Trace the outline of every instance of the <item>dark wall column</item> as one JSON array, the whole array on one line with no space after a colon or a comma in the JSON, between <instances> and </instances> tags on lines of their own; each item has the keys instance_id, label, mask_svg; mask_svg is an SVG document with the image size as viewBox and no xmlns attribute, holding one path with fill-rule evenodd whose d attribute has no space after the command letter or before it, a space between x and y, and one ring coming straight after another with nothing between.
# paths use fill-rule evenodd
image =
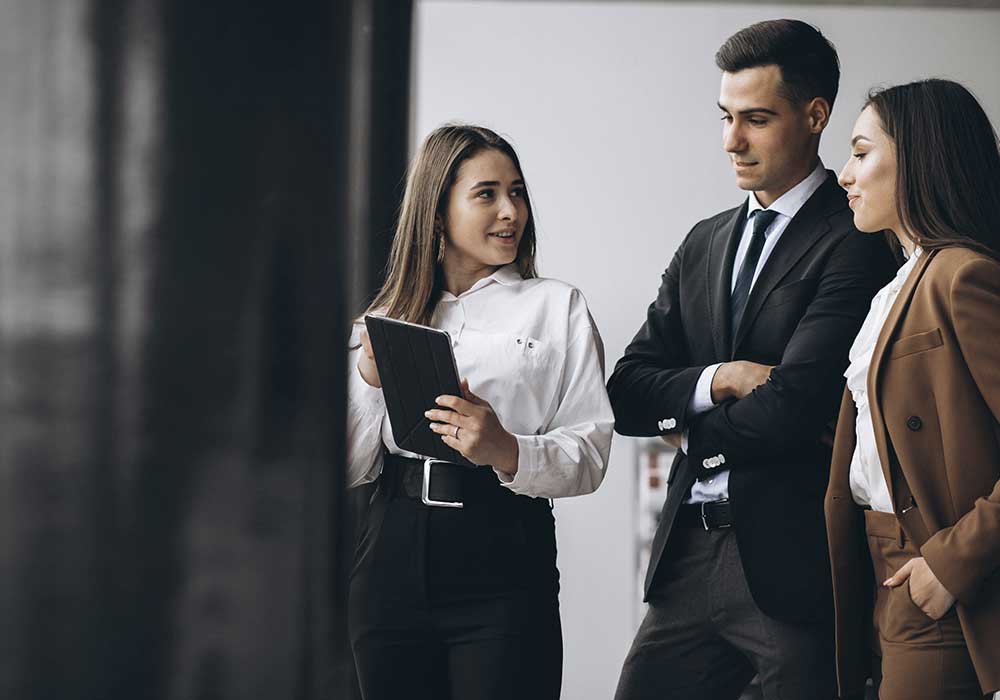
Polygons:
<instances>
[{"instance_id":1,"label":"dark wall column","mask_svg":"<svg viewBox=\"0 0 1000 700\"><path fill-rule=\"evenodd\" d=\"M348 278L351 221L392 216L349 207L352 87L371 80L368 95L378 97L383 44L373 44L369 67L351 71L362 0L216 0L12 0L0 4L0 44L5 68L0 79L0 172L8 186L0 190L0 577L0 696L34 699L346 698L353 679L342 636L351 541L343 482L345 349L352 300L364 296ZM369 190L381 191L382 161L405 161L406 93L394 92L366 131ZM385 3L372 17L389 17L406 47L391 50L408 77L410 2Z\"/></svg>"}]
</instances>

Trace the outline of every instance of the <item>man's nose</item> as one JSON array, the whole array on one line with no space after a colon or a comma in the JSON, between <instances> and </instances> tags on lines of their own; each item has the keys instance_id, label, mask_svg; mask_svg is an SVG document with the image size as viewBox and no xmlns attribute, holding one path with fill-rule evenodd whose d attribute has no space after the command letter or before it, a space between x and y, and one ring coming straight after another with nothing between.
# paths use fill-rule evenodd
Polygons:
<instances>
[{"instance_id":1,"label":"man's nose","mask_svg":"<svg viewBox=\"0 0 1000 700\"><path fill-rule=\"evenodd\" d=\"M723 140L724 150L729 153L739 153L746 150L746 141L743 135L742 129L735 125L729 125L725 127Z\"/></svg>"}]
</instances>

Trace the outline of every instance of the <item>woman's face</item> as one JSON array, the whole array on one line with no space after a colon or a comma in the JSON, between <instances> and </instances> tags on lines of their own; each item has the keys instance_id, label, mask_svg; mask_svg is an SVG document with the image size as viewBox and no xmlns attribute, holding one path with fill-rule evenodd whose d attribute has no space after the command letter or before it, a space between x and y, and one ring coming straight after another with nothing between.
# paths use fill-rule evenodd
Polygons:
<instances>
[{"instance_id":1,"label":"woman's face","mask_svg":"<svg viewBox=\"0 0 1000 700\"><path fill-rule=\"evenodd\" d=\"M460 270L466 273L480 272L485 268L494 269L514 261L529 215L522 176L508 156L499 151L490 149L483 151L462 163L448 197L442 223L446 239L444 263L445 270Z\"/></svg>"},{"instance_id":2,"label":"woman's face","mask_svg":"<svg viewBox=\"0 0 1000 700\"><path fill-rule=\"evenodd\" d=\"M851 143L851 156L841 171L838 179L839 183L848 193L849 205L854 213L854 224L859 231L869 232L891 230L899 236L903 234L898 215L896 203L897 173L895 145L884 131L880 120L872 107L868 106L860 114L854 126Z\"/></svg>"}]
</instances>

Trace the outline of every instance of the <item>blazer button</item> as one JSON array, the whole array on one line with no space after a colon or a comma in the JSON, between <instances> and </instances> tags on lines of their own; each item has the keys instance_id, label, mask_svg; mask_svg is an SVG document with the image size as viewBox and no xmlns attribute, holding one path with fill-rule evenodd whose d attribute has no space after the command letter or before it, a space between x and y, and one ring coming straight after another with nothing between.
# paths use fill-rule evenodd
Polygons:
<instances>
[{"instance_id":1,"label":"blazer button","mask_svg":"<svg viewBox=\"0 0 1000 700\"><path fill-rule=\"evenodd\" d=\"M907 427L912 431L917 431L921 430L922 426L922 421L920 417L915 415L907 418L906 423Z\"/></svg>"}]
</instances>

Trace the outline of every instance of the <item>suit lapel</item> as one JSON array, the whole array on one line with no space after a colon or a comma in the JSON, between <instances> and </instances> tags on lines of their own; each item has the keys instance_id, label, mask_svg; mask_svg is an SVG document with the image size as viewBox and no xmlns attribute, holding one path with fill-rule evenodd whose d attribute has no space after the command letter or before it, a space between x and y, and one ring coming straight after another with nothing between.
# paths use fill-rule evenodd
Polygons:
<instances>
[{"instance_id":1,"label":"suit lapel","mask_svg":"<svg viewBox=\"0 0 1000 700\"><path fill-rule=\"evenodd\" d=\"M890 343L909 306L918 283L936 252L932 250L923 253L900 290L883 325L873 351L866 382L869 401L869 409L880 462L889 490L892 501L895 507L890 465L888 436L880 404L879 383Z\"/></svg>"},{"instance_id":2,"label":"suit lapel","mask_svg":"<svg viewBox=\"0 0 1000 700\"><path fill-rule=\"evenodd\" d=\"M835 204L834 210L844 205L842 193L833 174L828 172L827 180L820 186L792 218L777 244L766 261L750 292L740 326L736 331L732 347L734 354L751 326L768 295L807 251L831 229L826 217L831 211L831 204ZM840 201L833 198L840 193Z\"/></svg>"},{"instance_id":3,"label":"suit lapel","mask_svg":"<svg viewBox=\"0 0 1000 700\"><path fill-rule=\"evenodd\" d=\"M716 356L719 360L730 360L731 319L730 304L733 263L746 220L747 202L736 208L730 217L720 220L713 231L707 259L705 277L708 287L709 311Z\"/></svg>"}]
</instances>

